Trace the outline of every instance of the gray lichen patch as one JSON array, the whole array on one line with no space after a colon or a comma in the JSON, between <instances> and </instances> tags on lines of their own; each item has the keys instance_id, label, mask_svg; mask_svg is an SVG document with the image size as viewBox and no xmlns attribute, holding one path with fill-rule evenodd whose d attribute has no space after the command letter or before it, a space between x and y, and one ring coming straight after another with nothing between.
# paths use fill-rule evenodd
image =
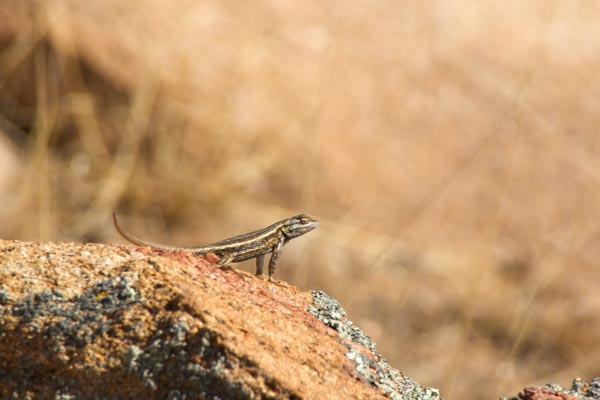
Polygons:
<instances>
[{"instance_id":1,"label":"gray lichen patch","mask_svg":"<svg viewBox=\"0 0 600 400\"><path fill-rule=\"evenodd\" d=\"M312 291L313 305L307 310L327 326L332 328L338 332L342 343L349 349L345 356L354 363L356 371L368 382L379 389L389 398L396 400L412 399L417 400L441 400L438 389L422 387L389 365L387 361L376 351L376 343L359 328L353 325L352 321L348 320L346 313L337 300L320 291Z\"/></svg>"},{"instance_id":2,"label":"gray lichen patch","mask_svg":"<svg viewBox=\"0 0 600 400\"><path fill-rule=\"evenodd\" d=\"M220 393L226 398L251 398L252 394L241 383L233 382L229 379L230 371L236 367L234 358L229 355L219 336L216 332L206 329L199 329L193 333L185 320L167 320L160 323L156 332L147 342L144 346L131 345L123 356L123 366L130 373L135 374L150 393L158 393L159 388L177 388L169 390L167 398L179 399L192 398L207 398L210 394Z\"/></svg>"},{"instance_id":3,"label":"gray lichen patch","mask_svg":"<svg viewBox=\"0 0 600 400\"><path fill-rule=\"evenodd\" d=\"M47 377L48 381L40 384L57 398L83 398L92 393L101 397L113 398L112 393L136 393L139 398L159 397L180 398L207 398L211 394L220 393L225 398L250 398L254 395L241 382L232 382L229 376L237 360L229 354L219 334L212 330L200 327L189 315L175 311L151 315L146 301L136 288L137 284L129 278L116 276L100 281L78 295L68 296L61 290L49 289L26 295L18 299L5 300L0 308L0 319L6 317L18 322L17 328L29 338L19 345L19 360L27 365L31 377ZM84 370L86 354L94 357L95 366L90 365L89 371L96 380L82 387L80 378L76 381L70 380L69 375L76 362ZM43 393L33 379L20 382L12 393L18 399L29 393ZM22 372L0 361L0 375L5 381L18 382ZM148 318L144 324L152 323L142 331L149 335L141 337L136 333L135 324L140 322L144 312ZM60 380L45 371L62 371ZM118 380L128 381L128 387L118 388ZM112 354L100 356L110 350Z\"/></svg>"},{"instance_id":4,"label":"gray lichen patch","mask_svg":"<svg viewBox=\"0 0 600 400\"><path fill-rule=\"evenodd\" d=\"M133 287L130 278L114 277L99 282L81 294L68 298L60 290L50 289L28 295L14 303L7 311L22 321L24 330L31 333L41 333L44 338L51 342L50 348L62 354L63 343L67 342L76 347L83 347L96 341L98 337L110 331L112 325L117 321L113 318L107 318L107 315L112 315L142 301L141 297Z\"/></svg>"},{"instance_id":5,"label":"gray lichen patch","mask_svg":"<svg viewBox=\"0 0 600 400\"><path fill-rule=\"evenodd\" d=\"M11 296L9 292L6 290L2 288L0 288L0 306L2 306L7 305L10 300L11 300Z\"/></svg>"},{"instance_id":6,"label":"gray lichen patch","mask_svg":"<svg viewBox=\"0 0 600 400\"><path fill-rule=\"evenodd\" d=\"M524 389L523 393L513 397L501 397L500 400L518 400L526 398L529 399L543 399L570 399L593 400L600 400L600 377L597 377L588 382L585 382L578 378L572 381L571 389L565 389L556 384L549 384L539 387L529 387Z\"/></svg>"}]
</instances>

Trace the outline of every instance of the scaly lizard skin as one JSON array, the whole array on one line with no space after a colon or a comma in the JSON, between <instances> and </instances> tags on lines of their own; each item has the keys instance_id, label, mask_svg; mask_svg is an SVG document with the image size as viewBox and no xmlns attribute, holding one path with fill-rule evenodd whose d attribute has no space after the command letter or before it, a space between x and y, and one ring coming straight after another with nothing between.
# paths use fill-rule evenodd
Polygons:
<instances>
[{"instance_id":1,"label":"scaly lizard skin","mask_svg":"<svg viewBox=\"0 0 600 400\"><path fill-rule=\"evenodd\" d=\"M256 275L262 275L265 256L271 252L269 264L269 281L273 280L278 258L282 251L284 245L292 239L311 231L319 226L319 222L315 219L303 214L298 215L282 220L262 229L223 240L215 243L197 247L179 247L160 244L140 239L124 231L119 225L115 213L113 213L113 220L115 228L126 240L141 246L148 246L166 250L191 252L197 255L214 254L220 258L219 265L223 267L231 263L256 258Z\"/></svg>"}]
</instances>

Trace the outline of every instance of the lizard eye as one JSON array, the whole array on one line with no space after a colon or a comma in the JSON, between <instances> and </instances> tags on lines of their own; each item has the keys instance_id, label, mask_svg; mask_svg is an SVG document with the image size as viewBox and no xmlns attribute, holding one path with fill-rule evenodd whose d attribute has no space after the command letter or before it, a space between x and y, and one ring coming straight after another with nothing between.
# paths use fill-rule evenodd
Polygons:
<instances>
[{"instance_id":1,"label":"lizard eye","mask_svg":"<svg viewBox=\"0 0 600 400\"><path fill-rule=\"evenodd\" d=\"M304 225L309 223L309 220L306 218L301 218L300 222Z\"/></svg>"}]
</instances>

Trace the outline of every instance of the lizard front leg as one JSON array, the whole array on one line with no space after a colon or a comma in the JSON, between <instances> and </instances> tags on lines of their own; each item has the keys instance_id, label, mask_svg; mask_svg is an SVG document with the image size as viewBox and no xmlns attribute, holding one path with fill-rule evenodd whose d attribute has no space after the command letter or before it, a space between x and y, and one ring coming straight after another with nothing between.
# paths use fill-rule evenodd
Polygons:
<instances>
[{"instance_id":1,"label":"lizard front leg","mask_svg":"<svg viewBox=\"0 0 600 400\"><path fill-rule=\"evenodd\" d=\"M262 275L263 273L263 268L264 264L265 256L266 255L262 254L256 257L256 275Z\"/></svg>"},{"instance_id":2,"label":"lizard front leg","mask_svg":"<svg viewBox=\"0 0 600 400\"><path fill-rule=\"evenodd\" d=\"M285 238L282 234L282 236L277 243L273 249L269 264L269 281L273 281L273 278L275 271L277 263L277 260L280 254L285 243Z\"/></svg>"}]
</instances>

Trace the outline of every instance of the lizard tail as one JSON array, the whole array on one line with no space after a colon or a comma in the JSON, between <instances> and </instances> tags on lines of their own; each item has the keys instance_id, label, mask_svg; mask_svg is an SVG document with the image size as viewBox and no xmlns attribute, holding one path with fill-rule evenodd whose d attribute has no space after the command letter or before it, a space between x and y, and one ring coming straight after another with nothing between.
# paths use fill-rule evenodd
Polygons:
<instances>
[{"instance_id":1,"label":"lizard tail","mask_svg":"<svg viewBox=\"0 0 600 400\"><path fill-rule=\"evenodd\" d=\"M140 239L133 235L124 231L119 225L115 211L112 215L113 217L113 223L118 233L124 238L134 244L141 246L148 246L161 249L168 250L183 250L180 248L156 243Z\"/></svg>"}]
</instances>

